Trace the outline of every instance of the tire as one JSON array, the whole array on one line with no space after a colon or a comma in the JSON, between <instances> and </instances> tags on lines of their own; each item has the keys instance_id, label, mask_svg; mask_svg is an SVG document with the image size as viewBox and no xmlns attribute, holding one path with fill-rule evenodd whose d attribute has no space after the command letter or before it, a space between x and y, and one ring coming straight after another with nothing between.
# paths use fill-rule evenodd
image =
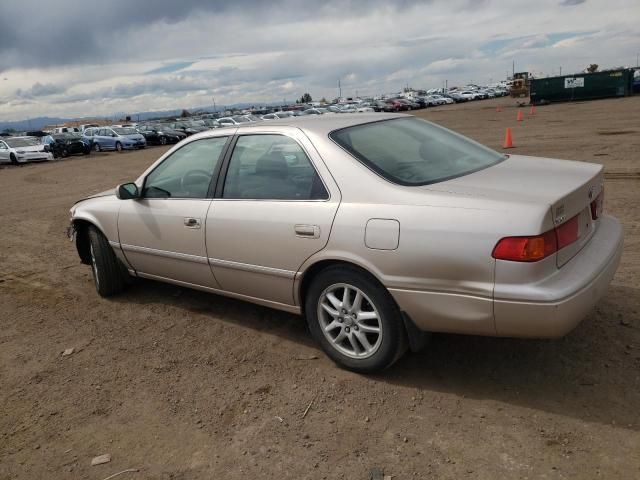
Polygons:
<instances>
[{"instance_id":1,"label":"tire","mask_svg":"<svg viewBox=\"0 0 640 480\"><path fill-rule=\"evenodd\" d=\"M96 152L101 152L101 148L99 143L95 142L94 144L94 148Z\"/></svg>"},{"instance_id":2,"label":"tire","mask_svg":"<svg viewBox=\"0 0 640 480\"><path fill-rule=\"evenodd\" d=\"M371 373L380 371L392 365L407 350L407 340L400 310L387 290L368 275L352 267L334 266L321 271L313 280L305 299L305 314L312 334L329 357L342 367L360 373ZM360 307L355 306L358 292L360 296ZM348 290L348 300L344 306L345 294Z\"/></svg>"},{"instance_id":3,"label":"tire","mask_svg":"<svg viewBox=\"0 0 640 480\"><path fill-rule=\"evenodd\" d=\"M69 153L67 149L66 148L62 150L62 157L65 158L69 156Z\"/></svg>"},{"instance_id":4,"label":"tire","mask_svg":"<svg viewBox=\"0 0 640 480\"><path fill-rule=\"evenodd\" d=\"M165 136L161 136L160 139L160 144L162 145L166 145L167 143L167 138Z\"/></svg>"},{"instance_id":5,"label":"tire","mask_svg":"<svg viewBox=\"0 0 640 480\"><path fill-rule=\"evenodd\" d=\"M10 155L10 160L12 165L17 165L18 163L16 156L12 153Z\"/></svg>"},{"instance_id":6,"label":"tire","mask_svg":"<svg viewBox=\"0 0 640 480\"><path fill-rule=\"evenodd\" d=\"M122 152L122 146L120 142L116 142L115 145L115 150L119 152Z\"/></svg>"},{"instance_id":7,"label":"tire","mask_svg":"<svg viewBox=\"0 0 640 480\"><path fill-rule=\"evenodd\" d=\"M122 266L116 256L104 235L94 227L89 227L89 239L91 268L96 290L100 296L105 297L114 295L122 291L125 285L125 277Z\"/></svg>"}]
</instances>

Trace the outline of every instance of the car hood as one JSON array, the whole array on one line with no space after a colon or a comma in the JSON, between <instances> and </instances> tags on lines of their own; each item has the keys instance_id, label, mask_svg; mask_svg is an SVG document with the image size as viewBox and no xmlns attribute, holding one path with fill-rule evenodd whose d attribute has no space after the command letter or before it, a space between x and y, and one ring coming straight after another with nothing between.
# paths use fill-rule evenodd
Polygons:
<instances>
[{"instance_id":1,"label":"car hood","mask_svg":"<svg viewBox=\"0 0 640 480\"><path fill-rule=\"evenodd\" d=\"M96 193L80 199L75 202L74 205L75 205L83 201L95 198L111 196L115 196L116 194L116 189L114 188L102 192Z\"/></svg>"},{"instance_id":2,"label":"car hood","mask_svg":"<svg viewBox=\"0 0 640 480\"><path fill-rule=\"evenodd\" d=\"M13 147L13 149L17 152L37 152L42 151L44 147L42 144L37 144L39 145L20 147Z\"/></svg>"}]
</instances>

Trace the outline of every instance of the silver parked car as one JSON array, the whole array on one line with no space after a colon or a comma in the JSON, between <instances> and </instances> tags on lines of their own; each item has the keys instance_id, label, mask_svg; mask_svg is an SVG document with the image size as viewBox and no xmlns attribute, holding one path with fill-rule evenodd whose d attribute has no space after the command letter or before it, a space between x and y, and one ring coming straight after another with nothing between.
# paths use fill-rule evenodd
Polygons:
<instances>
[{"instance_id":1,"label":"silver parked car","mask_svg":"<svg viewBox=\"0 0 640 480\"><path fill-rule=\"evenodd\" d=\"M72 207L70 232L82 262L91 265L98 294L108 296L123 290L128 275L163 281L225 295L304 315L311 331L326 353L340 365L364 373L391 365L408 348L419 349L427 331L510 337L559 337L572 330L607 289L619 263L623 237L619 221L603 213L603 168L598 164L501 154L437 125L402 114L345 114L308 116L203 132L178 144L147 169L137 180L80 201Z\"/></svg>"}]
</instances>

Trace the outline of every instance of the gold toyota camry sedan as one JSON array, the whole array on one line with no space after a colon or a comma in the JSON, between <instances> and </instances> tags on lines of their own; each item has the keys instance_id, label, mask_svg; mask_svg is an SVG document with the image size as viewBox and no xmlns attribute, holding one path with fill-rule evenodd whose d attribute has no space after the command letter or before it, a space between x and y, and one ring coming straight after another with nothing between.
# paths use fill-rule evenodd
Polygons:
<instances>
[{"instance_id":1,"label":"gold toyota camry sedan","mask_svg":"<svg viewBox=\"0 0 640 480\"><path fill-rule=\"evenodd\" d=\"M327 354L340 365L359 372L372 372L388 367L408 349L420 349L428 332L517 337L559 337L573 329L605 292L619 264L623 237L619 221L603 213L603 168L596 164L498 153L447 129L403 114L338 114L292 118L212 130L187 138L163 155L134 181L78 202L72 207L70 233L82 262L91 266L98 294L107 297L123 290L129 276L147 278L212 292L303 315L312 333Z\"/></svg>"}]
</instances>

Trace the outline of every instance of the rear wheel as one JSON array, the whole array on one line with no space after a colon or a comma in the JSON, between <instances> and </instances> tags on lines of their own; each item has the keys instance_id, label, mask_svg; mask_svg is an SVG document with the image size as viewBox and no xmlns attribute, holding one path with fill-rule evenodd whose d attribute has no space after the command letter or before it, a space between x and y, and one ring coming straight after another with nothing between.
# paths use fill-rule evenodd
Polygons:
<instances>
[{"instance_id":1,"label":"rear wheel","mask_svg":"<svg viewBox=\"0 0 640 480\"><path fill-rule=\"evenodd\" d=\"M125 283L125 276L121 265L107 240L101 232L94 227L89 227L89 248L91 267L96 289L100 296L107 297L116 294L123 290Z\"/></svg>"},{"instance_id":2,"label":"rear wheel","mask_svg":"<svg viewBox=\"0 0 640 480\"><path fill-rule=\"evenodd\" d=\"M115 147L116 151L121 152L122 150L122 144L120 142L116 142Z\"/></svg>"},{"instance_id":3,"label":"rear wheel","mask_svg":"<svg viewBox=\"0 0 640 480\"><path fill-rule=\"evenodd\" d=\"M341 366L357 372L368 373L382 370L390 366L405 352L407 342L400 311L387 290L368 275L352 267L335 266L320 272L313 281L306 296L305 311L311 332L328 356Z\"/></svg>"}]
</instances>

